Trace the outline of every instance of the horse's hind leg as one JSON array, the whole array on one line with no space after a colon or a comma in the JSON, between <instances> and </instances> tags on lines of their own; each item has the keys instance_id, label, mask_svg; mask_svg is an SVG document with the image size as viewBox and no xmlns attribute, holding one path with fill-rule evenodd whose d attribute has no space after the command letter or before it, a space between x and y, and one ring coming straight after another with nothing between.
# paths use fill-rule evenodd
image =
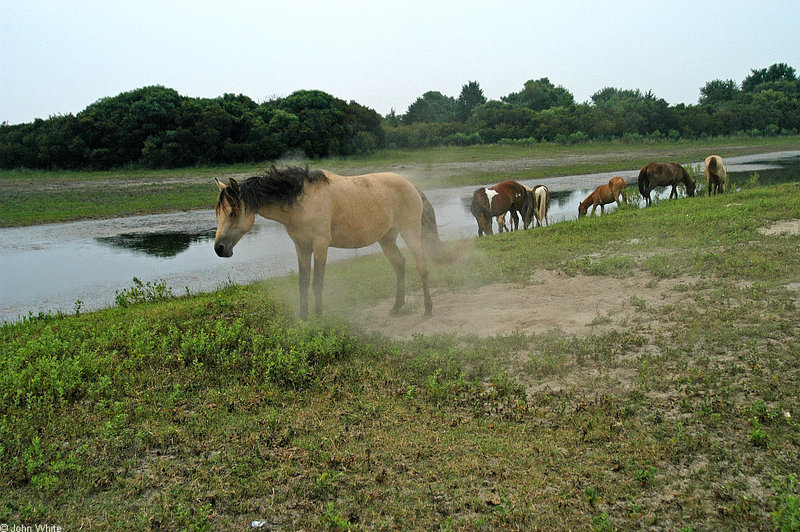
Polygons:
<instances>
[{"instance_id":1,"label":"horse's hind leg","mask_svg":"<svg viewBox=\"0 0 800 532\"><path fill-rule=\"evenodd\" d=\"M508 232L509 230L505 222L505 213L504 213L497 216L496 219L498 226L498 231L499 233Z\"/></svg>"},{"instance_id":2,"label":"horse's hind leg","mask_svg":"<svg viewBox=\"0 0 800 532\"><path fill-rule=\"evenodd\" d=\"M396 279L396 301L392 311L393 314L397 313L405 303L405 260L396 243L397 231L393 230L379 241L383 252L391 263L395 271Z\"/></svg>"},{"instance_id":3,"label":"horse's hind leg","mask_svg":"<svg viewBox=\"0 0 800 532\"><path fill-rule=\"evenodd\" d=\"M482 214L477 219L479 229L478 232L478 236L486 235L493 236L492 222L492 218L490 215Z\"/></svg>"},{"instance_id":4,"label":"horse's hind leg","mask_svg":"<svg viewBox=\"0 0 800 532\"><path fill-rule=\"evenodd\" d=\"M429 286L428 273L425 256L423 252L421 236L421 228L417 226L415 227L408 227L401 229L401 235L406 245L414 258L417 270L421 280L423 292L425 311L426 316L432 315L432 303Z\"/></svg>"}]
</instances>

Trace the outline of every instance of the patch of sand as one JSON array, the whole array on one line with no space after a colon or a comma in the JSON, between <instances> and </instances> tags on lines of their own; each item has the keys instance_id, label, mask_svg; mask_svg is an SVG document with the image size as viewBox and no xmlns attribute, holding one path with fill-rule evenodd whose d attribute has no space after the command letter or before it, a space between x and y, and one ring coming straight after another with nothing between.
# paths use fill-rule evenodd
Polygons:
<instances>
[{"instance_id":1,"label":"patch of sand","mask_svg":"<svg viewBox=\"0 0 800 532\"><path fill-rule=\"evenodd\" d=\"M800 219L795 219L793 220L785 220L774 222L770 227L763 227L758 230L762 234L772 236L785 234L794 235L800 235Z\"/></svg>"},{"instance_id":2,"label":"patch of sand","mask_svg":"<svg viewBox=\"0 0 800 532\"><path fill-rule=\"evenodd\" d=\"M636 314L631 300L642 301L649 307L657 307L678 299L679 293L674 290L677 285L696 282L695 278L659 280L647 272L636 271L622 278L578 275L571 276L556 271L540 270L533 273L531 285L500 283L484 286L471 293L433 293L433 316L427 317L420 314L421 304L418 296L409 296L408 312L399 316L389 315L393 300L388 300L362 312L360 322L365 328L380 332L393 339L407 340L416 335L454 334L458 337L473 335L484 337L510 334L516 331L540 333L556 329L575 335L586 335L611 326L622 326Z\"/></svg>"}]
</instances>

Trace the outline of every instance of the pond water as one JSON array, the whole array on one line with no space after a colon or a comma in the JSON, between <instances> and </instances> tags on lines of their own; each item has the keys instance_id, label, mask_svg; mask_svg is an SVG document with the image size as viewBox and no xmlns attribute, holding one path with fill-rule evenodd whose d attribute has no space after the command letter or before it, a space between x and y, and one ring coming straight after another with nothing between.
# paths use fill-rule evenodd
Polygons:
<instances>
[{"instance_id":1,"label":"pond water","mask_svg":"<svg viewBox=\"0 0 800 532\"><path fill-rule=\"evenodd\" d=\"M229 283L241 284L298 271L294 246L280 224L258 217L255 227L237 244L233 258L223 260L215 255L212 244L216 221L212 210L197 211L15 228L0 228L0 320L13 321L42 312L73 312L78 304L83 312L113 305L116 293L132 285L134 276L146 283L164 280L176 293L209 291ZM527 185L546 184L551 192L549 220L553 223L576 218L578 204L596 187L615 175L622 175L630 185L635 185L638 170L520 181ZM469 210L472 193L478 186L470 186L425 191L436 212L440 235L446 240L476 236L477 225ZM761 185L798 180L800 175L800 151L727 158L725 162L734 187L747 181L753 172L759 172ZM381 251L377 245L357 250L330 249L329 261L337 261ZM698 192L704 193L704 179L698 181ZM606 214L614 209L614 205L606 206ZM659 192L662 198L669 189Z\"/></svg>"}]
</instances>

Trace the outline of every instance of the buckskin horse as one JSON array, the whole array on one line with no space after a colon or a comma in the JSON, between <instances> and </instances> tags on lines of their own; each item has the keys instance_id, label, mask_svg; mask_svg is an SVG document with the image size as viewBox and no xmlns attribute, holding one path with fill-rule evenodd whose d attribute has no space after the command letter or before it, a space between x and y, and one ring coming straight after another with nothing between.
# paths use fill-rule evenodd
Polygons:
<instances>
[{"instance_id":1,"label":"buckskin horse","mask_svg":"<svg viewBox=\"0 0 800 532\"><path fill-rule=\"evenodd\" d=\"M623 190L627 185L625 179L619 176L615 176L610 179L608 183L597 187L578 207L578 218L586 216L589 206L592 205L592 215L594 215L598 205L601 209L601 214L604 214L604 205L616 202L617 206L621 206L623 195Z\"/></svg>"},{"instance_id":2,"label":"buckskin horse","mask_svg":"<svg viewBox=\"0 0 800 532\"><path fill-rule=\"evenodd\" d=\"M484 234L492 235L492 219L508 212L511 216L512 226L516 231L520 222L516 213L522 211L526 195L526 187L515 181L507 180L490 187L481 187L474 192L470 207L470 211L476 219L478 226L478 237ZM497 221L501 232L506 228L504 222Z\"/></svg>"},{"instance_id":3,"label":"buckskin horse","mask_svg":"<svg viewBox=\"0 0 800 532\"><path fill-rule=\"evenodd\" d=\"M719 193L723 193L727 184L727 174L726 169L721 157L717 155L710 155L704 160L705 168L704 172L707 184L709 196Z\"/></svg>"},{"instance_id":4,"label":"buckskin horse","mask_svg":"<svg viewBox=\"0 0 800 532\"><path fill-rule=\"evenodd\" d=\"M677 185L681 183L685 184L687 195L693 198L695 191L695 181L681 165L675 162L669 163L660 163L652 162L641 168L638 178L638 187L641 194L646 199L646 205L650 205L651 201L650 192L656 187L672 186L669 198L678 197L677 189Z\"/></svg>"},{"instance_id":5,"label":"buckskin horse","mask_svg":"<svg viewBox=\"0 0 800 532\"><path fill-rule=\"evenodd\" d=\"M300 319L308 318L308 297L312 255L314 259L313 282L316 315L321 315L324 275L329 247L360 248L378 242L396 272L396 299L393 312L399 311L405 300L405 260L397 245L396 239L399 234L413 256L422 284L425 314L429 316L432 312L426 256L439 260L442 254L434 210L421 190L398 174L382 173L345 177L329 172L297 167L278 169L274 166L264 174L249 178L240 184L232 177L227 185L216 179L220 191L215 211L218 222L214 244L215 253L221 257L232 257L234 245L253 227L256 214L281 223L295 244L299 267Z\"/></svg>"}]
</instances>

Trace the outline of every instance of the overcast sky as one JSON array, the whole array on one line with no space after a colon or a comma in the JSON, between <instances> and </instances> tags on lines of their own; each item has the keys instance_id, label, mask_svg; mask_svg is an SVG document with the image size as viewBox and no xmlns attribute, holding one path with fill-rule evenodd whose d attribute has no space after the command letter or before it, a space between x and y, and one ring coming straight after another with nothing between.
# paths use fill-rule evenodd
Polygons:
<instances>
[{"instance_id":1,"label":"overcast sky","mask_svg":"<svg viewBox=\"0 0 800 532\"><path fill-rule=\"evenodd\" d=\"M149 85L163 85L191 97L216 97L226 93L243 93L259 103L301 89L320 89L347 101L354 100L385 115L393 109L401 115L415 99L431 89L456 98L467 81L478 81L486 97L493 100L522 89L526 80L548 77L553 84L564 86L581 103L603 87L648 90L671 103L697 103L700 88L713 79L743 80L754 69L782 62L800 70L800 1L607 1L404 0L400 1L364 0L339 1L279 0L243 1L163 0L0 0L0 121L14 124L59 114L76 113L101 98Z\"/></svg>"}]
</instances>

